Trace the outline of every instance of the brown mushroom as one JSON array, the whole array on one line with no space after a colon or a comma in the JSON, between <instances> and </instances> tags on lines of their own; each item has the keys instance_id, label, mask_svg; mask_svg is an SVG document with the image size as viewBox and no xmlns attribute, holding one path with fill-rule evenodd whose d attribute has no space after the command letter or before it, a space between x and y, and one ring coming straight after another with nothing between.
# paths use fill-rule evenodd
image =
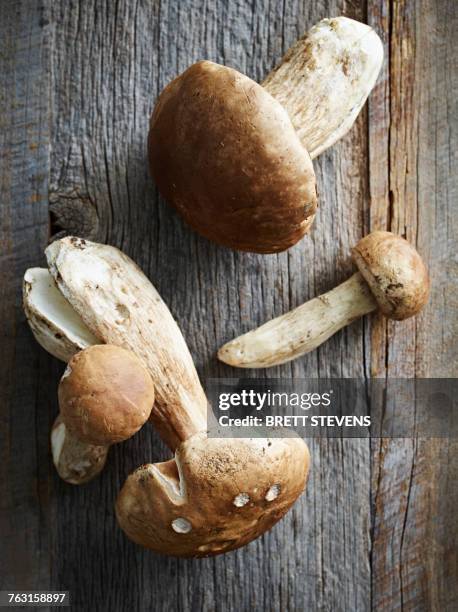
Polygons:
<instances>
[{"instance_id":1,"label":"brown mushroom","mask_svg":"<svg viewBox=\"0 0 458 612\"><path fill-rule=\"evenodd\" d=\"M311 157L332 144L350 128L374 84L382 62L383 52L380 40L369 26L343 17L323 20L316 26L287 53L278 67L259 85L234 69L206 61L195 63L167 86L159 97L151 119L148 146L151 172L162 194L197 232L218 243L239 250L267 253L283 251L296 243L311 226L317 207L316 184Z\"/></svg>"},{"instance_id":2,"label":"brown mushroom","mask_svg":"<svg viewBox=\"0 0 458 612\"><path fill-rule=\"evenodd\" d=\"M70 361L61 379L58 391L60 414L52 430L51 439L54 463L59 474L64 480L73 484L81 484L91 479L103 468L110 445L126 440L135 434L149 418L154 402L154 386L150 375L138 357L132 352L117 346L106 344L92 346L76 354Z\"/></svg>"},{"instance_id":3,"label":"brown mushroom","mask_svg":"<svg viewBox=\"0 0 458 612\"><path fill-rule=\"evenodd\" d=\"M285 110L270 94L254 81L232 69L207 61L193 65L169 85L160 96L152 117L149 135L149 155L152 173L161 192L195 230L211 240L236 249L268 253L283 250L291 246L303 236L310 224L316 211L316 181L312 163L309 155L302 145Z\"/></svg>"},{"instance_id":4,"label":"brown mushroom","mask_svg":"<svg viewBox=\"0 0 458 612\"><path fill-rule=\"evenodd\" d=\"M185 557L197 557L221 554L245 545L272 527L290 508L304 489L309 469L310 458L307 446L300 438L292 437L273 439L258 438L244 439L227 439L208 436L205 431L184 440L175 450L175 459L167 462L140 466L126 481L117 499L116 512L120 526L133 542L164 554Z\"/></svg>"},{"instance_id":5,"label":"brown mushroom","mask_svg":"<svg viewBox=\"0 0 458 612\"><path fill-rule=\"evenodd\" d=\"M400 320L416 315L426 303L429 295L429 280L427 271L419 253L405 239L390 232L374 231L359 241L352 251L353 259L359 269L352 277L336 288L261 326L225 344L218 352L218 359L235 367L254 368L270 367L287 362L315 349L340 329L362 316L378 309L388 318Z\"/></svg>"}]
</instances>

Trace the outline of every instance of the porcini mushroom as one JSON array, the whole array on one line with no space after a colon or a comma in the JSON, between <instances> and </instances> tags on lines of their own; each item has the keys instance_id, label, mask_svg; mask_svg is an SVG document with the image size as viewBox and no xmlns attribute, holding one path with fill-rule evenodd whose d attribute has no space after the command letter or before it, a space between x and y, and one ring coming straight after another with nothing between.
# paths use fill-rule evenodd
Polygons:
<instances>
[{"instance_id":1,"label":"porcini mushroom","mask_svg":"<svg viewBox=\"0 0 458 612\"><path fill-rule=\"evenodd\" d=\"M421 310L427 301L429 293L429 281L428 274L420 255L411 244L401 237L390 232L374 231L359 241L352 251L352 257L359 271L338 287L255 329L225 344L218 352L218 358L229 365L246 368L263 368L282 364L313 350L342 328L362 316L378 309L388 318L402 320L415 315Z\"/></svg>"},{"instance_id":2,"label":"porcini mushroom","mask_svg":"<svg viewBox=\"0 0 458 612\"><path fill-rule=\"evenodd\" d=\"M149 418L154 402L154 386L150 375L140 360L134 353L118 346L106 344L92 346L76 354L70 361L61 379L58 391L60 414L53 427L51 435L51 444L54 464L61 478L72 484L81 484L87 482L100 472L105 463L109 447L113 444L126 440L135 434Z\"/></svg>"},{"instance_id":3,"label":"porcini mushroom","mask_svg":"<svg viewBox=\"0 0 458 612\"><path fill-rule=\"evenodd\" d=\"M126 481L117 499L116 512L120 526L133 541L163 554L185 557L198 557L220 554L245 545L269 529L287 512L304 489L308 473L310 460L307 446L301 439L292 437L266 439L262 438L240 439L211 438L204 431L185 440L175 449L175 459L167 462L141 466Z\"/></svg>"},{"instance_id":4,"label":"porcini mushroom","mask_svg":"<svg viewBox=\"0 0 458 612\"><path fill-rule=\"evenodd\" d=\"M127 479L115 507L120 525L133 540L158 552L180 556L203 556L221 553L242 546L268 529L284 515L304 489L309 467L309 454L306 444L299 438L231 440L209 436L207 432L207 401L182 334L165 304L149 281L131 260L115 248L71 237L52 243L46 250L49 269L58 289L92 334L103 341L130 349L141 358L154 383L156 399L150 418L164 440L175 453L175 460L142 466ZM62 317L56 316L61 330L66 329L65 308Z\"/></svg>"},{"instance_id":5,"label":"porcini mushroom","mask_svg":"<svg viewBox=\"0 0 458 612\"><path fill-rule=\"evenodd\" d=\"M367 25L342 17L322 20L287 53L278 67L260 85L233 69L207 61L195 63L168 85L160 95L151 118L148 145L151 172L162 194L197 232L218 243L235 249L264 253L281 252L297 242L311 226L317 206L315 176L311 159L345 134L351 126L375 83L383 58L382 44L376 33Z\"/></svg>"}]
</instances>

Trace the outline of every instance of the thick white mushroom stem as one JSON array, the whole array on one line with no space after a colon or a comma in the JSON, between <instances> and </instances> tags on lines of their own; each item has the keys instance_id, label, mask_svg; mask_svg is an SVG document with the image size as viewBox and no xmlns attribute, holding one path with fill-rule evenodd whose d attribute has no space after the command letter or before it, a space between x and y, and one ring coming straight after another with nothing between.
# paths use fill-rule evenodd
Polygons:
<instances>
[{"instance_id":1,"label":"thick white mushroom stem","mask_svg":"<svg viewBox=\"0 0 458 612\"><path fill-rule=\"evenodd\" d=\"M345 282L328 292L313 299L282 316L278 317L255 329L225 344L218 352L218 359L230 365L243 368L263 368L283 364L313 350L342 328L356 319L377 309L378 305L368 285L361 274L357 272Z\"/></svg>"},{"instance_id":2,"label":"thick white mushroom stem","mask_svg":"<svg viewBox=\"0 0 458 612\"><path fill-rule=\"evenodd\" d=\"M131 259L114 247L98 244L72 237L68 237L51 244L46 250L49 269L59 291L79 317L92 335L104 343L117 345L131 350L141 359L151 375L156 390L156 399L150 419L172 451L184 440L207 427L207 401L185 341L169 310L151 283ZM59 320L60 329L66 329L65 321Z\"/></svg>"},{"instance_id":3,"label":"thick white mushroom stem","mask_svg":"<svg viewBox=\"0 0 458 612\"><path fill-rule=\"evenodd\" d=\"M367 25L344 17L321 20L286 53L279 65L262 82L263 87L286 109L302 143L313 159L346 134L353 124L375 83L383 61L383 45L375 31Z\"/></svg>"}]
</instances>

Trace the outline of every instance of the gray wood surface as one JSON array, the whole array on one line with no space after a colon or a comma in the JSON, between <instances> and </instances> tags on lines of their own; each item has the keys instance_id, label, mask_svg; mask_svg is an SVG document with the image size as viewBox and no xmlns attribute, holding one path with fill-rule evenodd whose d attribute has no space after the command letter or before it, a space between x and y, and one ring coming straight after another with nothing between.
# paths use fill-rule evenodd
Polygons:
<instances>
[{"instance_id":1,"label":"gray wood surface","mask_svg":"<svg viewBox=\"0 0 458 612\"><path fill-rule=\"evenodd\" d=\"M48 238L48 200L50 123L49 40L43 24L41 12L36 5L12 2L0 2L0 252L0 352L2 365L0 372L0 480L2 484L0 499L0 525L1 535L0 572L2 588L32 588L49 583L51 543L47 535L52 521L50 497L51 475L46 431L50 424L50 412L55 400L52 388L59 367L38 350L24 322L21 305L23 271L26 267L43 262L42 248Z\"/></svg>"},{"instance_id":2,"label":"gray wood surface","mask_svg":"<svg viewBox=\"0 0 458 612\"><path fill-rule=\"evenodd\" d=\"M142 463L170 456L151 428L111 450L108 467L99 480L80 488L61 483L54 472L48 448L49 426L57 412L56 387L63 367L33 342L20 308L20 280L27 266L43 264L42 250L53 235L72 233L121 247L145 270L179 322L202 377L235 376L239 373L215 361L215 351L223 342L337 284L352 272L348 249L369 229L393 229L417 244L432 272L433 288L430 304L419 318L396 325L375 316L353 324L309 356L253 377L456 376L456 242L458 230L452 208L456 203L457 10L451 0L417 2L323 0L319 1L105 0L1 0L0 5L0 128L1 346L4 366L1 370L0 478L6 489L1 498L1 533L0 578L2 588L70 589L76 610L332 610L454 610L458 608L457 440L310 440L313 468L307 491L289 515L267 535L242 550L212 559L182 561L160 557L131 544L116 526L112 505L126 474ZM147 172L146 141L149 114L161 89L192 62L205 58L230 65L260 81L288 48L308 28L323 17L342 14L372 23L384 40L387 58L379 84L350 134L315 161L321 206L313 232L287 253L265 256L237 253L212 245L189 230L159 196Z\"/></svg>"}]
</instances>

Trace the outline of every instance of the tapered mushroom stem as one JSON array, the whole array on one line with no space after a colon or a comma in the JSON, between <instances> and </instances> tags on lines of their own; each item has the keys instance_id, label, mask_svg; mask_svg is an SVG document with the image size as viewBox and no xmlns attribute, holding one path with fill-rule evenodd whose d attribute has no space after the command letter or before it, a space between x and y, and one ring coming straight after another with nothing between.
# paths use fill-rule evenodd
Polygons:
<instances>
[{"instance_id":1,"label":"tapered mushroom stem","mask_svg":"<svg viewBox=\"0 0 458 612\"><path fill-rule=\"evenodd\" d=\"M343 327L360 317L378 308L388 318L400 320L416 315L426 303L429 295L429 281L428 274L420 255L405 239L390 232L374 231L360 240L352 250L352 258L360 271L336 288L226 344L219 350L218 357L222 361L236 367L254 368L280 365L314 349Z\"/></svg>"},{"instance_id":2,"label":"tapered mushroom stem","mask_svg":"<svg viewBox=\"0 0 458 612\"><path fill-rule=\"evenodd\" d=\"M262 82L262 86L285 108L302 143L312 159L339 140L352 126L376 81L383 61L383 45L375 31L368 25L343 17L321 20L288 51L279 64Z\"/></svg>"},{"instance_id":3,"label":"tapered mushroom stem","mask_svg":"<svg viewBox=\"0 0 458 612\"><path fill-rule=\"evenodd\" d=\"M313 350L342 328L358 318L377 309L377 303L362 275L358 272L336 288L309 301L284 315L280 316L224 345L218 352L218 358L225 363L238 367L253 368L269 367L287 362Z\"/></svg>"}]
</instances>

